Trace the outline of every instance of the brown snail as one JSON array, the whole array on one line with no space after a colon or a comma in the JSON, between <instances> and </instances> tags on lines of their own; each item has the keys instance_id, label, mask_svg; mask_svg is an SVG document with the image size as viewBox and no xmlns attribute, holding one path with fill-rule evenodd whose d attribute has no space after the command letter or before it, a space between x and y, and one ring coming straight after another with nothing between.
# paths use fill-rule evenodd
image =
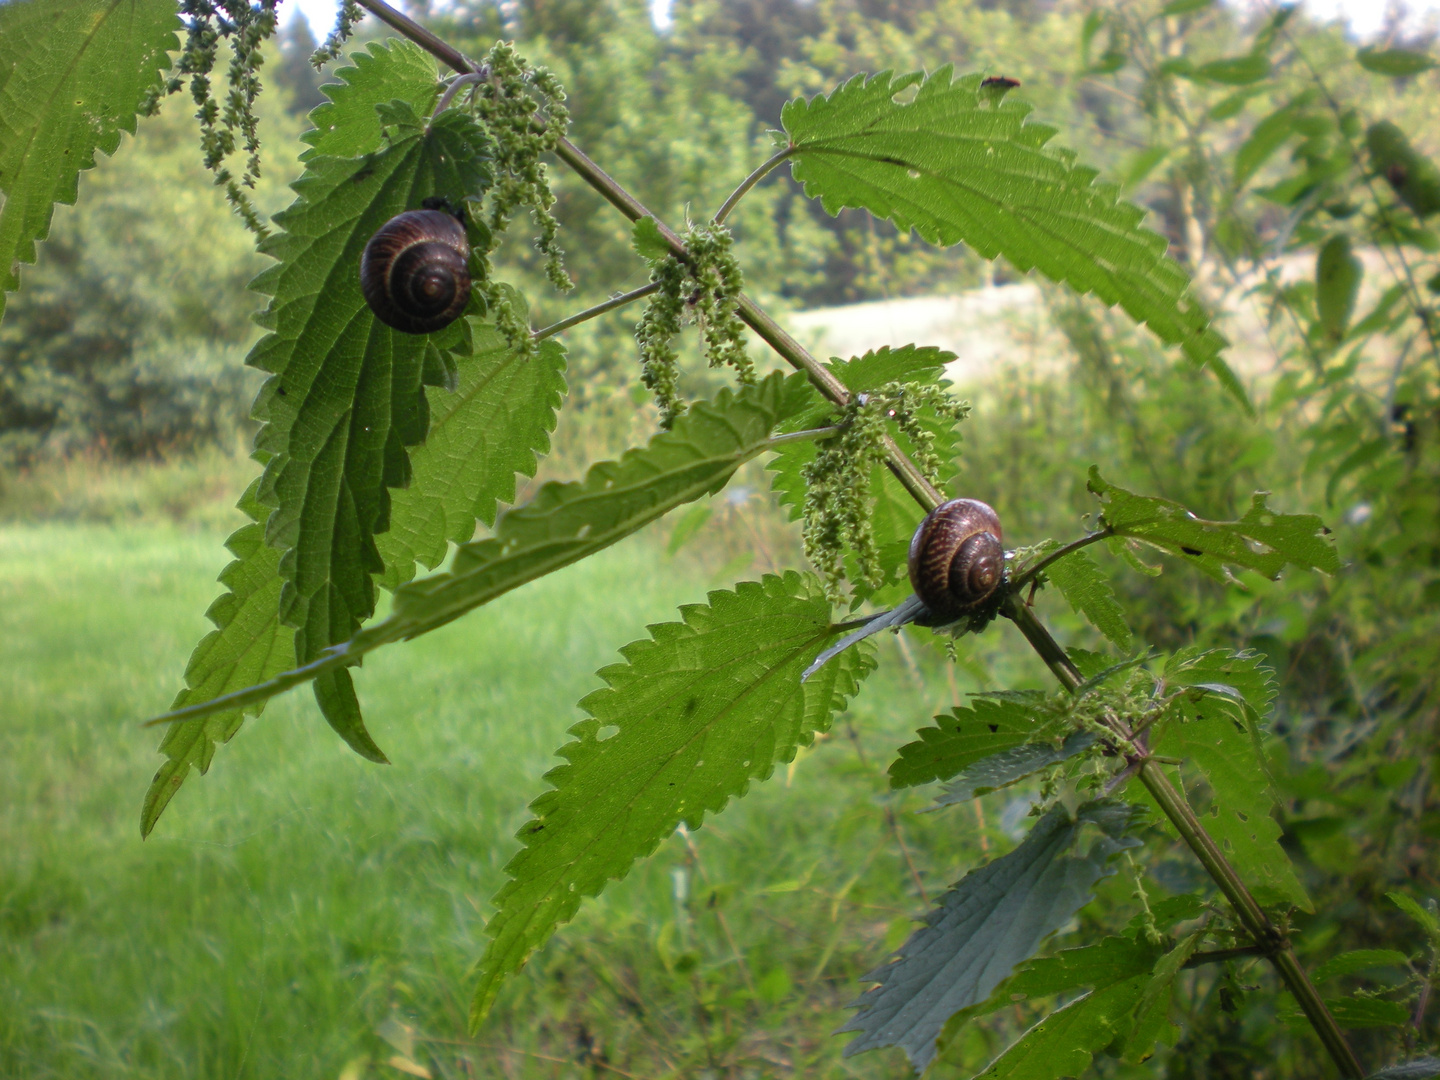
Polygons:
<instances>
[{"instance_id":1,"label":"brown snail","mask_svg":"<svg viewBox=\"0 0 1440 1080\"><path fill-rule=\"evenodd\" d=\"M948 622L981 605L995 593L1004 577L1004 555L1001 524L995 512L989 505L974 499L955 499L942 504L929 514L918 528L912 540L909 555L909 575L914 591L931 612L924 622L931 624Z\"/></svg>"},{"instance_id":2,"label":"brown snail","mask_svg":"<svg viewBox=\"0 0 1440 1080\"><path fill-rule=\"evenodd\" d=\"M361 258L360 281L365 300L380 322L406 333L421 334L437 331L461 316L470 300L469 246L464 225L458 217L436 208L406 211L390 219L369 240Z\"/></svg>"}]
</instances>

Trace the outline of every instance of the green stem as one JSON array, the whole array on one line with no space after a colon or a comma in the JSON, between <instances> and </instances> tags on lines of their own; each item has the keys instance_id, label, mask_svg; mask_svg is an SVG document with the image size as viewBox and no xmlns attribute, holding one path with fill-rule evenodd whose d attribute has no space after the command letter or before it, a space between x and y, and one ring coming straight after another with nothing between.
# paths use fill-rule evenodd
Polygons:
<instances>
[{"instance_id":1,"label":"green stem","mask_svg":"<svg viewBox=\"0 0 1440 1080\"><path fill-rule=\"evenodd\" d=\"M1246 930L1269 960L1306 1015L1326 1049L1346 1080L1363 1080L1365 1074L1348 1043L1298 961L1285 935L1273 924L1158 763L1146 759L1139 765L1138 777L1229 902ZM1015 594L1010 595L1003 609L1064 686L1073 692L1083 681L1082 675L1029 607Z\"/></svg>"},{"instance_id":2,"label":"green stem","mask_svg":"<svg viewBox=\"0 0 1440 1080\"><path fill-rule=\"evenodd\" d=\"M1103 529L1066 544L1057 549L1012 579L1011 588L1017 591L1021 589L1050 566L1072 553L1114 535L1113 530L1108 526Z\"/></svg>"},{"instance_id":3,"label":"green stem","mask_svg":"<svg viewBox=\"0 0 1440 1080\"><path fill-rule=\"evenodd\" d=\"M828 437L837 434L843 430L843 425L836 424L817 428L785 433L774 436L767 441L767 447L772 448L794 442L805 441Z\"/></svg>"},{"instance_id":4,"label":"green stem","mask_svg":"<svg viewBox=\"0 0 1440 1080\"><path fill-rule=\"evenodd\" d=\"M534 332L534 340L539 341L555 335L575 326L652 294L660 288L660 282L651 282L645 286L614 296L599 304L576 313L555 323Z\"/></svg>"},{"instance_id":5,"label":"green stem","mask_svg":"<svg viewBox=\"0 0 1440 1080\"><path fill-rule=\"evenodd\" d=\"M727 198L716 213L713 220L715 224L722 224L742 198L761 180L793 154L794 147L787 147L778 152L752 172Z\"/></svg>"},{"instance_id":6,"label":"green stem","mask_svg":"<svg viewBox=\"0 0 1440 1080\"><path fill-rule=\"evenodd\" d=\"M1140 765L1139 777L1234 907L1243 925L1265 952L1296 999L1346 1080L1363 1080L1364 1073L1335 1022L1299 964L1283 934L1271 922L1158 765L1148 759ZM849 393L836 377L746 295L736 298L739 316L788 363L804 372L830 401L843 406ZM1005 611L1059 680L1070 691L1085 681L1063 650L1027 606L1012 594L1006 601ZM565 138L556 147L556 155L633 222L644 216L655 217L638 200ZM357 0L380 19L459 72L475 70L462 54L381 0ZM932 511L944 498L891 439L887 446L887 465L922 507ZM675 254L683 258L689 255L677 234L656 217L657 227Z\"/></svg>"}]
</instances>

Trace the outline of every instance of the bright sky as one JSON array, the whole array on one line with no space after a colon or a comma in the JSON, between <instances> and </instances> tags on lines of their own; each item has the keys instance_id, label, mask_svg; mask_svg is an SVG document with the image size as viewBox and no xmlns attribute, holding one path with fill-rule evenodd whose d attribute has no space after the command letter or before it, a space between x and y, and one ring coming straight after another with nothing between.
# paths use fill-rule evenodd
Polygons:
<instances>
[{"instance_id":1,"label":"bright sky","mask_svg":"<svg viewBox=\"0 0 1440 1080\"><path fill-rule=\"evenodd\" d=\"M1305 6L1314 13L1326 18L1345 17L1355 34L1362 37L1372 34L1382 25L1387 5L1386 0L1304 0ZM285 0L283 7L298 8L306 17L317 40L322 40L333 24L338 0ZM669 22L670 0L651 0L652 12L657 26L666 26ZM1415 16L1440 11L1440 0L1408 0L1408 7Z\"/></svg>"}]
</instances>

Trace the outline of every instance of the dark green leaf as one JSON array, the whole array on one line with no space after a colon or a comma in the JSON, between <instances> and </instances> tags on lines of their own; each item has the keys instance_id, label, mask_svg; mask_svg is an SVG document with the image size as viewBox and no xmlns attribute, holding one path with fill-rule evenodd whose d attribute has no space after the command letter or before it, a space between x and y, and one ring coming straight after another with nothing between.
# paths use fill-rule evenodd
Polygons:
<instances>
[{"instance_id":1,"label":"dark green leaf","mask_svg":"<svg viewBox=\"0 0 1440 1080\"><path fill-rule=\"evenodd\" d=\"M1270 75L1270 61L1265 55L1251 53L1201 64L1195 69L1194 76L1201 80L1230 86L1245 86L1261 81Z\"/></svg>"},{"instance_id":2,"label":"dark green leaf","mask_svg":"<svg viewBox=\"0 0 1440 1080\"><path fill-rule=\"evenodd\" d=\"M1125 653L1133 647L1133 636L1125 620L1124 612L1117 601L1108 579L1084 550L1077 550L1054 563L1045 571L1050 579L1060 590L1074 611L1083 614L1108 639Z\"/></svg>"},{"instance_id":3,"label":"dark green leaf","mask_svg":"<svg viewBox=\"0 0 1440 1080\"><path fill-rule=\"evenodd\" d=\"M1118 535L1136 539L1174 555L1183 556L1210 575L1222 581L1230 579L1226 566L1248 568L1275 579L1287 564L1334 574L1341 568L1327 529L1316 516L1278 514L1266 506L1266 493L1256 493L1246 514L1236 522L1217 522L1198 518L1178 503L1166 499L1137 495L1103 481L1096 467L1091 466L1088 487L1101 500L1104 522Z\"/></svg>"},{"instance_id":4,"label":"dark green leaf","mask_svg":"<svg viewBox=\"0 0 1440 1080\"><path fill-rule=\"evenodd\" d=\"M927 926L913 934L889 962L864 977L879 983L854 1003L862 1010L839 1030L861 1033L846 1047L845 1055L886 1046L901 1046L917 1070L923 1070L935 1056L935 1042L950 1016L985 1001L999 982L1090 899L1090 888L1109 872L1108 863L1112 855L1139 842L1124 836L1135 814L1134 808L1108 801L1082 804L1074 818L1059 804L1038 820L1023 843L1013 851L966 875L927 917ZM1085 824L1097 825L1103 834L1085 855L1069 855Z\"/></svg>"},{"instance_id":5,"label":"dark green leaf","mask_svg":"<svg viewBox=\"0 0 1440 1080\"><path fill-rule=\"evenodd\" d=\"M1432 69L1436 66L1436 61L1424 52L1395 48L1380 50L1371 45L1357 50L1356 61L1369 72L1391 77L1403 77L1416 75Z\"/></svg>"},{"instance_id":6,"label":"dark green leaf","mask_svg":"<svg viewBox=\"0 0 1440 1080\"><path fill-rule=\"evenodd\" d=\"M1163 676L1168 685L1196 687L1199 692L1191 701L1181 700L1176 708L1193 711L1204 705L1203 694L1213 692L1224 694L1226 689L1232 689L1250 708L1256 717L1265 718L1278 692L1273 671L1264 665L1264 659L1260 654L1246 651L1238 653L1221 649L1208 650L1192 647L1177 652L1166 663Z\"/></svg>"},{"instance_id":7,"label":"dark green leaf","mask_svg":"<svg viewBox=\"0 0 1440 1080\"><path fill-rule=\"evenodd\" d=\"M1332 236L1318 252L1316 266L1316 301L1320 324L1331 341L1337 342L1343 339L1352 316L1363 273L1363 263L1352 253L1349 238L1343 235Z\"/></svg>"},{"instance_id":8,"label":"dark green leaf","mask_svg":"<svg viewBox=\"0 0 1440 1080\"><path fill-rule=\"evenodd\" d=\"M1008 786L1037 772L1081 754L1094 745L1098 736L1091 731L1078 731L1070 734L1058 743L1051 741L1032 742L993 754L967 767L945 786L935 805L942 806L970 800L977 796Z\"/></svg>"},{"instance_id":9,"label":"dark green leaf","mask_svg":"<svg viewBox=\"0 0 1440 1080\"><path fill-rule=\"evenodd\" d=\"M1380 949L1364 949L1344 952L1326 961L1314 969L1311 975L1312 982L1318 985L1328 980L1378 968L1397 968L1403 971L1409 971L1409 960L1404 954L1394 950Z\"/></svg>"},{"instance_id":10,"label":"dark green leaf","mask_svg":"<svg viewBox=\"0 0 1440 1080\"><path fill-rule=\"evenodd\" d=\"M1149 975L1162 954L1156 946L1124 937L1109 936L1095 944L1061 951L1051 956L1029 961L1014 975L999 986L987 1003L997 1009L1008 1005L1014 1000L1037 999L1085 988L1100 988L1137 975Z\"/></svg>"},{"instance_id":11,"label":"dark green leaf","mask_svg":"<svg viewBox=\"0 0 1440 1080\"><path fill-rule=\"evenodd\" d=\"M433 570L446 556L449 542L463 543L473 538L477 520L493 526L500 502L512 503L516 495L515 474L534 476L538 455L547 452L565 390L563 347L552 339L541 342L535 355L527 358L511 348L493 325L471 321L474 353L455 353L458 384L453 392L437 386L427 390L431 421L424 445L410 451L411 479L408 487L391 492L390 528L375 538L385 569L379 583L391 590L414 577L416 561Z\"/></svg>"},{"instance_id":12,"label":"dark green leaf","mask_svg":"<svg viewBox=\"0 0 1440 1080\"><path fill-rule=\"evenodd\" d=\"M180 25L174 0L11 0L0 5L0 195L0 314L4 314L5 294L18 287L18 264L35 262L35 243L47 237L55 203L74 204L80 171L94 167L96 151L112 155L119 147L121 132L135 133L137 112L145 93L169 64L166 52L180 47L175 31Z\"/></svg>"},{"instance_id":13,"label":"dark green leaf","mask_svg":"<svg viewBox=\"0 0 1440 1080\"><path fill-rule=\"evenodd\" d=\"M397 99L410 103L419 115L429 116L440 93L434 58L405 39L393 38L369 43L367 52L355 52L348 57L354 67L341 67L332 74L340 81L327 83L321 88L329 100L315 107L307 118L314 127L300 137L310 147L300 156L303 162L318 156L356 157L375 151L381 145L382 127L376 106Z\"/></svg>"},{"instance_id":14,"label":"dark green leaf","mask_svg":"<svg viewBox=\"0 0 1440 1080\"><path fill-rule=\"evenodd\" d=\"M1028 698L1005 698L975 697L969 705L935 717L935 726L918 730L919 740L901 747L889 770L891 788L902 788L950 778L974 763L998 753L1023 745L1046 729L1040 711L1045 697L1037 693Z\"/></svg>"},{"instance_id":15,"label":"dark green leaf","mask_svg":"<svg viewBox=\"0 0 1440 1080\"><path fill-rule=\"evenodd\" d=\"M1073 155L1046 147L1055 129L1027 121L1031 107L1012 98L991 109L979 93L980 75L953 80L953 70L945 66L931 75L855 77L828 96L788 102L781 115L795 153L794 175L830 214L848 206L861 207L940 246L964 242L988 260L1002 255L1022 273L1036 267L1048 277L1122 308L1168 343L1181 345L1195 363L1210 364L1226 344L1190 292L1188 276L1166 253L1166 240L1140 225L1145 212L1119 200L1114 184L1096 183L1096 171L1073 164ZM894 95L918 85L918 93L908 105L897 102Z\"/></svg>"},{"instance_id":16,"label":"dark green leaf","mask_svg":"<svg viewBox=\"0 0 1440 1080\"><path fill-rule=\"evenodd\" d=\"M328 646L348 638L375 609L373 575L384 570L374 537L389 528L389 489L411 481L407 447L425 440L429 408L421 386L427 373L445 370L437 354L460 343L464 320L434 335L412 335L391 329L374 318L361 295L358 271L361 250L384 221L434 194L456 199L480 193L489 180L485 134L464 112L447 110L426 132L412 108L397 99L385 107L399 124L384 148L363 158L314 157L295 188L300 199L275 219L284 229L261 246L280 262L257 278L254 288L273 297L260 322L272 331L258 342L247 362L271 373L258 399L255 416L265 422L257 437L257 448L270 456L259 495L274 509L267 523L267 541L282 550L280 619L295 628L297 658L302 664L316 659Z\"/></svg>"},{"instance_id":17,"label":"dark green leaf","mask_svg":"<svg viewBox=\"0 0 1440 1080\"><path fill-rule=\"evenodd\" d=\"M1440 171L1431 159L1415 151L1404 131L1389 121L1382 121L1370 126L1365 137L1375 172L1384 177L1401 200L1421 218L1440 210Z\"/></svg>"},{"instance_id":18,"label":"dark green leaf","mask_svg":"<svg viewBox=\"0 0 1440 1080\"><path fill-rule=\"evenodd\" d=\"M1192 920L1201 916L1206 910L1205 903L1200 897L1193 894L1183 894L1156 901L1150 900L1151 920L1156 928L1163 931L1178 923ZM1126 934L1138 940L1146 925L1146 919L1143 912L1130 919L1125 930Z\"/></svg>"},{"instance_id":19,"label":"dark green leaf","mask_svg":"<svg viewBox=\"0 0 1440 1080\"><path fill-rule=\"evenodd\" d=\"M1412 898L1402 893L1391 891L1386 894L1391 901L1413 920L1433 939L1440 939L1440 918L1433 912L1423 907Z\"/></svg>"},{"instance_id":20,"label":"dark green leaf","mask_svg":"<svg viewBox=\"0 0 1440 1080\"><path fill-rule=\"evenodd\" d=\"M226 547L237 557L219 576L227 591L212 604L206 615L217 627L196 646L185 671L186 687L176 696L172 709L203 702L266 680L295 665L294 630L279 623L278 606L282 582L278 570L279 552L264 543L263 526L258 522L265 512L256 499L258 480L243 495L238 507L252 520L229 537ZM170 726L158 749L168 758L156 773L144 798L141 817L141 836L147 836L194 766L203 774L210 768L217 743L228 742L240 728L246 713L257 714L264 708L263 702Z\"/></svg>"},{"instance_id":21,"label":"dark green leaf","mask_svg":"<svg viewBox=\"0 0 1440 1080\"><path fill-rule=\"evenodd\" d=\"M545 777L555 786L530 806L536 817L517 834L525 845L505 868L512 879L495 898L496 912L485 928L493 940L482 961L471 1020L476 1023L488 1013L501 984L560 923L572 918L583 897L598 895L610 880L623 877L635 861L648 855L683 822L691 830L736 798L824 729L874 664L865 650L849 650L803 684L798 676L833 636L829 605L816 580L792 573L711 593L708 604L682 607L683 622L651 626L651 637L624 647L625 662L599 672L608 685L580 702L590 716L570 730L576 739L558 752L566 761Z\"/></svg>"},{"instance_id":22,"label":"dark green leaf","mask_svg":"<svg viewBox=\"0 0 1440 1080\"><path fill-rule=\"evenodd\" d=\"M1169 1020L1175 979L1197 948L1204 931L1198 931L1188 935L1158 961L1150 978L1146 984L1134 1015L1134 1026L1125 1041L1121 1056L1128 1064L1139 1064L1151 1056L1158 1041L1173 1045L1179 1032Z\"/></svg>"},{"instance_id":23,"label":"dark green leaf","mask_svg":"<svg viewBox=\"0 0 1440 1080\"><path fill-rule=\"evenodd\" d=\"M1327 999L1325 1003L1336 1022L1343 1029L1369 1029L1389 1027L1405 1027L1410 1021L1410 1010L1402 1004L1382 999L1348 997L1335 999Z\"/></svg>"},{"instance_id":24,"label":"dark green leaf","mask_svg":"<svg viewBox=\"0 0 1440 1080\"><path fill-rule=\"evenodd\" d=\"M809 404L810 388L802 375L777 373L736 393L723 389L714 402L700 402L645 448L629 450L619 461L594 465L581 482L545 484L530 502L499 515L493 537L459 546L450 570L399 587L390 617L361 631L352 640L325 653L319 660L218 700L195 705L195 712L155 718L156 723L201 716L262 701L315 678L324 671L353 665L363 654L390 643L429 632L515 588L582 559L630 535L677 507L720 490L740 465L766 451L773 428Z\"/></svg>"}]
</instances>

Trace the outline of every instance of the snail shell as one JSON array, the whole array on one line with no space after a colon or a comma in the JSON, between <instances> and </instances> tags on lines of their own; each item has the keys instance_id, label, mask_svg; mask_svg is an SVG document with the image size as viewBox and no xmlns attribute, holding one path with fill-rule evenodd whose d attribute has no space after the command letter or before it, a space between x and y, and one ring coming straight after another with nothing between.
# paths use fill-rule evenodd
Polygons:
<instances>
[{"instance_id":1,"label":"snail shell","mask_svg":"<svg viewBox=\"0 0 1440 1080\"><path fill-rule=\"evenodd\" d=\"M1004 577L1004 555L1001 524L995 512L989 505L974 499L954 499L939 506L924 519L913 537L909 554L909 574L914 591L930 610L932 616L925 621L940 624L959 618L964 613L981 605L994 594Z\"/></svg>"},{"instance_id":2,"label":"snail shell","mask_svg":"<svg viewBox=\"0 0 1440 1080\"><path fill-rule=\"evenodd\" d=\"M429 333L443 328L462 314L470 300L469 246L463 223L454 215L433 208L404 212L390 219L372 236L363 253L360 266L361 287L366 302L380 321L398 330L413 334Z\"/></svg>"}]
</instances>

